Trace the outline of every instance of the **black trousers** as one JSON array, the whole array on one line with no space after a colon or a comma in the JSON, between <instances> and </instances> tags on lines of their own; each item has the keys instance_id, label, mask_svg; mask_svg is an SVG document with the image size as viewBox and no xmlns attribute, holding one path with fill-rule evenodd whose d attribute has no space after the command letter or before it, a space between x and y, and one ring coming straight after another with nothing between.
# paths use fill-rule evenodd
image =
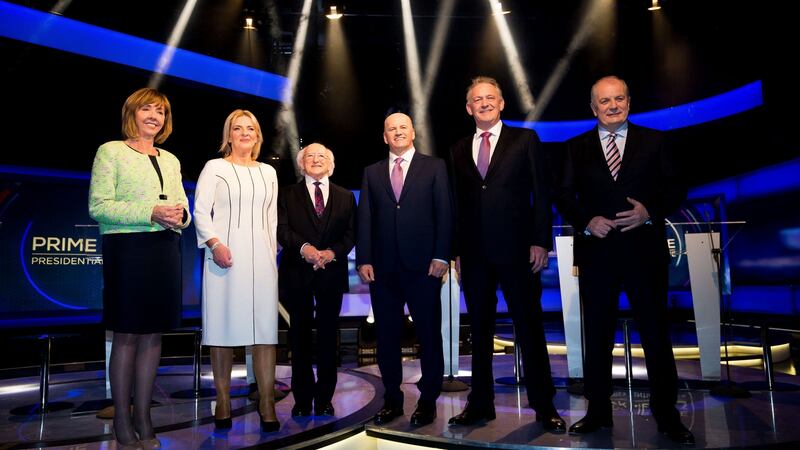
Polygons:
<instances>
[{"instance_id":1,"label":"black trousers","mask_svg":"<svg viewBox=\"0 0 800 450\"><path fill-rule=\"evenodd\" d=\"M376 327L378 364L385 389L384 400L391 405L403 407L403 396L400 386L402 382L401 347L401 339L404 317L404 304L406 304L413 319L413 325L421 347L421 366L422 376L418 384L420 394L419 402L435 402L440 393L444 373L443 346L441 331L441 303L440 299L441 279L428 276L426 271L411 271L402 269L389 273L376 271L376 280L369 285Z\"/></svg>"},{"instance_id":2,"label":"black trousers","mask_svg":"<svg viewBox=\"0 0 800 450\"><path fill-rule=\"evenodd\" d=\"M606 242L595 242L584 250L580 265L580 292L584 310L585 354L585 397L589 400L591 409L603 414L611 412L610 398L613 392L612 381L612 353L618 316L619 293L624 289L628 297L644 350L651 395L651 409L656 420L662 422L678 419L678 413L674 406L677 399L677 372L668 327L667 313L668 267L663 248L652 248L625 239L618 234L607 238Z\"/></svg>"},{"instance_id":3,"label":"black trousers","mask_svg":"<svg viewBox=\"0 0 800 450\"><path fill-rule=\"evenodd\" d=\"M462 285L471 325L473 342L471 391L468 397L470 403L482 408L493 405L494 395L494 379L492 369L493 343L497 301L496 290L499 283L514 323L516 343L520 346L528 399L531 407L537 411L548 412L553 408L552 399L555 394L542 321L541 296L542 289L540 275L532 273L530 264L491 264L477 258L461 258Z\"/></svg>"},{"instance_id":4,"label":"black trousers","mask_svg":"<svg viewBox=\"0 0 800 450\"><path fill-rule=\"evenodd\" d=\"M343 294L315 287L313 282L311 286L287 289L288 295L287 309L289 312L291 325L289 330L290 348L292 352L292 376L291 385L296 405L309 410L313 401L320 408L332 401L337 381L338 351L338 320L342 304ZM315 383L312 365L313 350L312 341L312 328L317 329L317 379Z\"/></svg>"}]
</instances>

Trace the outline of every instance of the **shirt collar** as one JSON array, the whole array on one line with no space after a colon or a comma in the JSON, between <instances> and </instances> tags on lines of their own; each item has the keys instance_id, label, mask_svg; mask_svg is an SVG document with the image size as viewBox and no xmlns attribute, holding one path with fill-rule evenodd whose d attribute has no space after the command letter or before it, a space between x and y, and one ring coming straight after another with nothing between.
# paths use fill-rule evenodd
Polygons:
<instances>
[{"instance_id":1,"label":"shirt collar","mask_svg":"<svg viewBox=\"0 0 800 450\"><path fill-rule=\"evenodd\" d=\"M628 123L626 120L615 132L616 136L620 138L626 138L627 134L628 127ZM611 132L598 124L599 135L601 141L606 139Z\"/></svg>"},{"instance_id":2,"label":"shirt collar","mask_svg":"<svg viewBox=\"0 0 800 450\"><path fill-rule=\"evenodd\" d=\"M313 185L314 182L318 181L320 182L320 186L323 186L328 185L328 176L323 176L320 180L316 180L312 177L308 175L305 175L305 181L307 185Z\"/></svg>"},{"instance_id":3,"label":"shirt collar","mask_svg":"<svg viewBox=\"0 0 800 450\"><path fill-rule=\"evenodd\" d=\"M400 156L401 157L402 157L405 162L410 162L412 159L415 153L415 149L412 145L412 147ZM398 158L398 156L390 152L389 155L389 160L391 164L394 164L396 159Z\"/></svg>"},{"instance_id":4,"label":"shirt collar","mask_svg":"<svg viewBox=\"0 0 800 450\"><path fill-rule=\"evenodd\" d=\"M490 132L492 136L499 136L503 125L502 121L498 121L497 123L488 130L483 130L476 127L476 131L474 137L475 140L481 139L481 134L485 131Z\"/></svg>"}]
</instances>

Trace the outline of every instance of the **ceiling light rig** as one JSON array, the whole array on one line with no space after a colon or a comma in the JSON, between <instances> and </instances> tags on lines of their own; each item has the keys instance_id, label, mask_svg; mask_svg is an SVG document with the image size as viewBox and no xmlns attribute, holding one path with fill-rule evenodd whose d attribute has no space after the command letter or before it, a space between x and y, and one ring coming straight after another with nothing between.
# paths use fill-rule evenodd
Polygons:
<instances>
[{"instance_id":1,"label":"ceiling light rig","mask_svg":"<svg viewBox=\"0 0 800 450\"><path fill-rule=\"evenodd\" d=\"M650 7L647 9L651 11L660 10L661 8L661 6L659 0L652 0L651 7Z\"/></svg>"},{"instance_id":2,"label":"ceiling light rig","mask_svg":"<svg viewBox=\"0 0 800 450\"><path fill-rule=\"evenodd\" d=\"M337 6L334 5L330 6L329 14L326 14L326 17L331 20L337 20L343 17L343 14L339 13L337 9Z\"/></svg>"},{"instance_id":3,"label":"ceiling light rig","mask_svg":"<svg viewBox=\"0 0 800 450\"><path fill-rule=\"evenodd\" d=\"M244 29L249 30L253 30L255 29L253 17L245 17L245 24Z\"/></svg>"}]
</instances>

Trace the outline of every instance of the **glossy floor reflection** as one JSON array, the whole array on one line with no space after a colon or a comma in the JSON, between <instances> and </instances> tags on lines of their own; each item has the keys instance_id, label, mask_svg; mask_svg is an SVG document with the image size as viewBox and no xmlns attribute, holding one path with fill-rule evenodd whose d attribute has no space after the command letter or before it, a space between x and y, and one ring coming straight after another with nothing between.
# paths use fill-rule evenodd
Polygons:
<instances>
[{"instance_id":1,"label":"glossy floor reflection","mask_svg":"<svg viewBox=\"0 0 800 450\"><path fill-rule=\"evenodd\" d=\"M408 419L414 410L419 393L414 385L418 377L417 363L411 361L404 366L405 416L383 427L367 424L367 434L376 438L436 447L449 446L484 448L490 447L507 448L533 446L545 448L687 448L673 443L659 432L649 410L649 395L646 389L617 389L612 398L614 410L614 428L584 436L547 433L535 420L535 413L528 407L525 388L495 385L496 419L481 426L464 427L448 426L448 419L462 411L467 399L468 391L442 394L438 403L437 418L433 424L417 428L410 426ZM708 390L680 389L678 405L683 423L695 434L697 444L688 448L800 448L800 390L785 392L754 392L750 399L731 399L712 397ZM559 389L553 402L569 426L585 416L587 403L582 397L571 395L564 389ZM495 356L494 375L499 377L513 374L513 360L511 355ZM737 368L732 371L737 382L763 379L763 372L751 369ZM699 363L695 361L678 361L681 378L699 377ZM551 357L554 374L566 372L564 358ZM778 375L778 381L800 385L798 377ZM461 358L461 370L469 370L469 357ZM643 372L643 361L637 361L634 373ZM375 367L361 369L372 372Z\"/></svg>"},{"instance_id":2,"label":"glossy floor reflection","mask_svg":"<svg viewBox=\"0 0 800 450\"><path fill-rule=\"evenodd\" d=\"M192 386L190 366L162 367L159 372L152 413L159 437L166 448L186 449L269 448L310 445L323 446L335 436L358 432L365 427L372 440L390 440L434 447L510 448L532 446L551 448L663 448L678 447L657 432L655 423L649 413L647 390L618 388L613 396L615 428L582 437L547 433L536 423L534 413L528 408L524 388L496 385L496 420L474 427L448 427L447 420L463 409L468 392L443 393L438 402L437 419L433 424L418 428L410 427L408 419L414 410L418 393L414 383L419 379L419 361L406 361L404 365L405 416L384 427L371 425L371 417L381 406L382 389L377 366L341 370L335 398L336 418L291 418L290 411L294 401L291 394L276 404L282 430L271 434L261 434L255 404L246 397L234 397L232 406L234 410L233 429L226 433L215 432L213 422L214 399L182 400L171 398L169 394ZM679 396L679 407L683 421L695 434L698 448L800 448L800 391L780 392L754 392L750 399L729 399L712 397L707 390L681 389ZM31 377L0 381L0 449L42 447L96 449L114 448L110 433L111 421L97 419L93 413L79 414L67 410L40 416L11 416L10 409L38 400L38 378ZM105 398L103 372L76 372L52 376L51 401L71 401L78 406L87 401ZM569 425L585 415L586 401L559 388L554 404ZM513 374L513 355L495 356L495 377ZM695 361L678 361L681 379L699 379L699 363ZM762 380L764 372L745 368L733 368L734 379L740 382ZM555 377L566 375L565 356L551 356ZM777 381L800 386L800 377L777 374ZM289 383L290 368L279 365L278 380ZM240 376L234 378L234 387L246 388L242 367L235 367ZM470 371L469 356L461 358L461 370ZM636 360L635 374L642 373L642 361ZM211 387L211 380L204 374L204 387Z\"/></svg>"}]
</instances>

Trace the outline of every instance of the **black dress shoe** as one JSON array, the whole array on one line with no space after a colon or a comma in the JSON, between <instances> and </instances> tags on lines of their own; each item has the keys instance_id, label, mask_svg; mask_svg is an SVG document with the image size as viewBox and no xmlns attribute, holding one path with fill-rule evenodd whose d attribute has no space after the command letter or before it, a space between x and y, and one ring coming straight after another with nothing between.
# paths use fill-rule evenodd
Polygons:
<instances>
[{"instance_id":1,"label":"black dress shoe","mask_svg":"<svg viewBox=\"0 0 800 450\"><path fill-rule=\"evenodd\" d=\"M569 428L569 434L577 435L590 433L604 428L607 429L613 427L613 419L609 417L605 418L597 417L587 414L586 416L571 426Z\"/></svg>"},{"instance_id":2,"label":"black dress shoe","mask_svg":"<svg viewBox=\"0 0 800 450\"><path fill-rule=\"evenodd\" d=\"M695 443L695 439L691 431L678 421L677 423L674 423L664 427L658 425L658 431L665 434L672 441L679 444L691 445Z\"/></svg>"},{"instance_id":3,"label":"black dress shoe","mask_svg":"<svg viewBox=\"0 0 800 450\"><path fill-rule=\"evenodd\" d=\"M309 407L304 407L299 405L295 405L292 409L291 412L291 416L294 417L306 417L311 416L311 408Z\"/></svg>"},{"instance_id":4,"label":"black dress shoe","mask_svg":"<svg viewBox=\"0 0 800 450\"><path fill-rule=\"evenodd\" d=\"M334 416L335 414L335 410L331 403L329 402L326 404L321 408L318 405L315 409L315 415L318 416Z\"/></svg>"},{"instance_id":5,"label":"black dress shoe","mask_svg":"<svg viewBox=\"0 0 800 450\"><path fill-rule=\"evenodd\" d=\"M276 420L277 421L267 421L261 420L260 424L261 432L266 433L270 433L279 431L280 427L280 422Z\"/></svg>"},{"instance_id":6,"label":"black dress shoe","mask_svg":"<svg viewBox=\"0 0 800 450\"><path fill-rule=\"evenodd\" d=\"M536 421L542 424L543 428L548 431L559 433L562 433L566 431L566 426L565 422L559 415L556 411L552 411L545 413L536 412Z\"/></svg>"},{"instance_id":7,"label":"black dress shoe","mask_svg":"<svg viewBox=\"0 0 800 450\"><path fill-rule=\"evenodd\" d=\"M399 407L394 407L390 405L384 404L384 406L378 411L374 417L374 423L377 425L383 425L388 423L396 418L404 415L403 409Z\"/></svg>"},{"instance_id":8,"label":"black dress shoe","mask_svg":"<svg viewBox=\"0 0 800 450\"><path fill-rule=\"evenodd\" d=\"M432 423L436 417L436 408L435 403L429 404L419 403L417 408L411 417L410 421L411 425L416 426L420 426L427 425Z\"/></svg>"},{"instance_id":9,"label":"black dress shoe","mask_svg":"<svg viewBox=\"0 0 800 450\"><path fill-rule=\"evenodd\" d=\"M451 425L473 425L479 422L484 421L494 420L496 417L495 411L493 406L486 408L481 408L467 404L464 410L459 414L451 418L448 423Z\"/></svg>"},{"instance_id":10,"label":"black dress shoe","mask_svg":"<svg viewBox=\"0 0 800 450\"><path fill-rule=\"evenodd\" d=\"M215 428L218 430L228 430L232 428L232 420L230 417L223 419L214 419Z\"/></svg>"}]
</instances>

